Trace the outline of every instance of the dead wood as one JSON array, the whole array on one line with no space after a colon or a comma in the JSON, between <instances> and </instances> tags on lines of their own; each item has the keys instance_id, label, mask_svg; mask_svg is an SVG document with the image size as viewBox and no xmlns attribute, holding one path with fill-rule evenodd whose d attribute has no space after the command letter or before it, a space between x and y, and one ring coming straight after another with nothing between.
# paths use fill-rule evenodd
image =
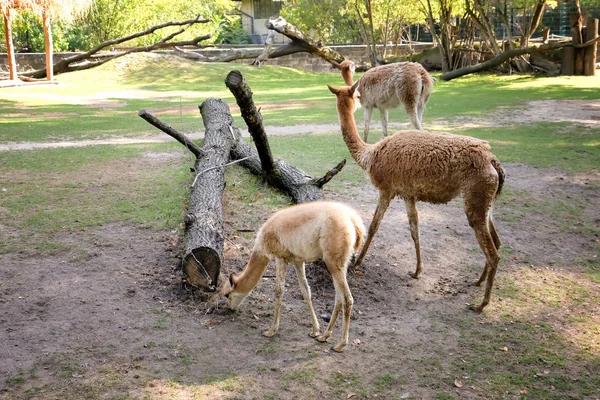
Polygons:
<instances>
[{"instance_id":1,"label":"dead wood","mask_svg":"<svg viewBox=\"0 0 600 400\"><path fill-rule=\"evenodd\" d=\"M161 130L181 143L186 147L198 158L204 156L204 151L196 144L183 134L179 132L169 125L160 120L155 116L143 109L137 114L142 118L154 126Z\"/></svg>"},{"instance_id":2,"label":"dead wood","mask_svg":"<svg viewBox=\"0 0 600 400\"><path fill-rule=\"evenodd\" d=\"M513 49L506 51L487 61L482 63L451 71L443 74L440 78L443 80L448 81L466 75L491 69L499 66L510 59L516 57L526 54L542 53L551 50L559 49L567 46L571 46L575 48L584 48L595 44L600 41L600 37L595 38L582 44L573 45L571 41L560 42L529 47L525 48Z\"/></svg>"},{"instance_id":3,"label":"dead wood","mask_svg":"<svg viewBox=\"0 0 600 400\"><path fill-rule=\"evenodd\" d=\"M340 64L345 58L339 53L324 45L321 40L316 40L307 35L303 35L294 25L290 24L283 18L279 17L278 19L266 21L266 27L286 36L291 40L291 43L277 50L283 51L285 47L296 52L307 52L323 59L327 61L339 69L340 68ZM272 54L270 57L275 58Z\"/></svg>"},{"instance_id":4,"label":"dead wood","mask_svg":"<svg viewBox=\"0 0 600 400\"><path fill-rule=\"evenodd\" d=\"M58 74L94 68L114 59L133 53L144 52L167 48L173 48L177 46L199 46L199 42L210 38L210 35L199 36L191 40L186 41L172 42L171 40L185 31L194 24L210 22L208 19L203 19L199 18L191 20L176 22L169 22L154 26L144 31L133 34L122 38L106 41L100 44L88 51L56 62L53 66L54 74ZM108 48L145 36L152 34L161 29L172 26L182 26L181 29L165 37L152 45L146 46L135 47L126 51L97 54L102 50ZM33 78L42 78L46 77L46 68L21 74Z\"/></svg>"},{"instance_id":5,"label":"dead wood","mask_svg":"<svg viewBox=\"0 0 600 400\"><path fill-rule=\"evenodd\" d=\"M287 193L292 199L294 203L299 203L323 199L323 195L320 189L340 171L345 164L345 159L325 174L322 178L314 178L300 169L281 160L273 158L266 133L262 124L262 116L255 106L252 97L252 92L240 71L233 70L228 74L225 83L234 96L256 146L256 150L245 142L239 141L232 150L232 159L249 158L241 164L248 168L254 173L263 176L270 185Z\"/></svg>"}]
</instances>

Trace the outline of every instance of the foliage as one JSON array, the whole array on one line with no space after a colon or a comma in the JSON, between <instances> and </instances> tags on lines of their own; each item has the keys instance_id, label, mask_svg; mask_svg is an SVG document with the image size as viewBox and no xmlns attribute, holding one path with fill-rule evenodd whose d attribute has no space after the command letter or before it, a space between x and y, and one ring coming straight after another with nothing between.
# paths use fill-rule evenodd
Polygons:
<instances>
[{"instance_id":1,"label":"foliage","mask_svg":"<svg viewBox=\"0 0 600 400\"><path fill-rule=\"evenodd\" d=\"M358 21L354 12L351 7L351 3L343 0L325 0L321 2L317 2L313 0L289 0L285 2L280 14L301 31L307 34L320 39L327 43L339 43L358 42L360 38L358 28Z\"/></svg>"},{"instance_id":2,"label":"foliage","mask_svg":"<svg viewBox=\"0 0 600 400\"><path fill-rule=\"evenodd\" d=\"M182 0L174 3L168 0L150 0L142 2L135 0L95 0L90 7L75 19L67 18L67 15L57 16L52 19L52 32L55 51L74 50L87 50L103 42L132 34L169 21L181 21L200 17L210 19L210 23L194 25L179 37L184 41L201 35L219 33L221 16L234 8L232 0L217 0L209 2L200 2L193 0ZM30 11L20 11L13 24L15 47L19 49L27 48L33 51L44 52L44 39L41 18ZM127 45L134 46L151 44L180 29L173 27L162 30Z\"/></svg>"},{"instance_id":3,"label":"foliage","mask_svg":"<svg viewBox=\"0 0 600 400\"><path fill-rule=\"evenodd\" d=\"M217 44L248 44L252 42L242 26L241 19L239 16L232 16L222 15L218 22L218 34L214 41Z\"/></svg>"}]
</instances>

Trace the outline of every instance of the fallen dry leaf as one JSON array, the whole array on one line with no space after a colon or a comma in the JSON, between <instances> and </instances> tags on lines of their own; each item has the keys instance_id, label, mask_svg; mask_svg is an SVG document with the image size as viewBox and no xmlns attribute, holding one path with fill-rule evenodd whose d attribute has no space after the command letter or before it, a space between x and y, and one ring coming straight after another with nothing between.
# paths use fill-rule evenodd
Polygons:
<instances>
[{"instance_id":1,"label":"fallen dry leaf","mask_svg":"<svg viewBox=\"0 0 600 400\"><path fill-rule=\"evenodd\" d=\"M361 343L360 339L357 338L353 340L353 342L355 345L359 345Z\"/></svg>"},{"instance_id":2,"label":"fallen dry leaf","mask_svg":"<svg viewBox=\"0 0 600 400\"><path fill-rule=\"evenodd\" d=\"M458 379L457 378L454 382L455 386L459 388L463 387L463 385L464 385L462 381Z\"/></svg>"},{"instance_id":3,"label":"fallen dry leaf","mask_svg":"<svg viewBox=\"0 0 600 400\"><path fill-rule=\"evenodd\" d=\"M357 394L355 393L349 393L346 397L346 399L349 399L355 396Z\"/></svg>"},{"instance_id":4,"label":"fallen dry leaf","mask_svg":"<svg viewBox=\"0 0 600 400\"><path fill-rule=\"evenodd\" d=\"M508 351L508 349L506 346L502 348L499 350L506 352Z\"/></svg>"},{"instance_id":5,"label":"fallen dry leaf","mask_svg":"<svg viewBox=\"0 0 600 400\"><path fill-rule=\"evenodd\" d=\"M364 276L364 272L362 271L357 270L353 272L356 274L354 275L360 276Z\"/></svg>"},{"instance_id":6,"label":"fallen dry leaf","mask_svg":"<svg viewBox=\"0 0 600 400\"><path fill-rule=\"evenodd\" d=\"M528 393L528 389L525 387L524 387L520 389L520 393L522 394L526 394Z\"/></svg>"}]
</instances>

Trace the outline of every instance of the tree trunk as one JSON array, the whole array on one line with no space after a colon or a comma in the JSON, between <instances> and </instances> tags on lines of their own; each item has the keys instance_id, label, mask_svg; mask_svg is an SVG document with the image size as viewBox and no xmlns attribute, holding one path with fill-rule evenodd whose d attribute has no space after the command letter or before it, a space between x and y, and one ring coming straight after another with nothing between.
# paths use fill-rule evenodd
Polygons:
<instances>
[{"instance_id":1,"label":"tree trunk","mask_svg":"<svg viewBox=\"0 0 600 400\"><path fill-rule=\"evenodd\" d=\"M53 69L53 43L51 25L49 11L46 6L43 11L42 15L43 21L43 25L45 40L45 45L46 57L45 55L46 63L46 80L52 81L54 76Z\"/></svg>"},{"instance_id":2,"label":"tree trunk","mask_svg":"<svg viewBox=\"0 0 600 400\"><path fill-rule=\"evenodd\" d=\"M575 49L573 45L568 45L563 48L562 57L562 62L561 75L568 76L575 75Z\"/></svg>"},{"instance_id":3,"label":"tree trunk","mask_svg":"<svg viewBox=\"0 0 600 400\"><path fill-rule=\"evenodd\" d=\"M589 76L595 76L596 72L597 49L597 45L592 45L585 48L584 53L584 75ZM598 19L588 19L587 26L585 33L585 40L587 41L592 40L598 37L599 21Z\"/></svg>"},{"instance_id":4,"label":"tree trunk","mask_svg":"<svg viewBox=\"0 0 600 400\"><path fill-rule=\"evenodd\" d=\"M575 8L575 12L570 15L570 20L572 40L573 44L576 45L583 43L584 40L583 35L583 18L579 4L579 0L574 0ZM584 69L584 65L583 61L584 57L584 50L580 48L575 47L574 52L575 52L574 56L574 75L583 75Z\"/></svg>"},{"instance_id":5,"label":"tree trunk","mask_svg":"<svg viewBox=\"0 0 600 400\"><path fill-rule=\"evenodd\" d=\"M7 49L8 65L9 68L10 80L17 80L17 70L14 45L12 37L12 18L11 14L12 10L11 8L7 8L4 14L5 40Z\"/></svg>"}]
</instances>

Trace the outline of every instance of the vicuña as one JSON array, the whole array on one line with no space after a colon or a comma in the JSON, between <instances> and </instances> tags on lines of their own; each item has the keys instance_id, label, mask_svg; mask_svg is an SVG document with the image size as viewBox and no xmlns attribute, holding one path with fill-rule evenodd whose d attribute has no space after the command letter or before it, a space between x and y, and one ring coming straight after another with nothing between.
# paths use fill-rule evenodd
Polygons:
<instances>
[{"instance_id":1,"label":"vicu\u00f1a","mask_svg":"<svg viewBox=\"0 0 600 400\"><path fill-rule=\"evenodd\" d=\"M361 263L392 199L397 196L404 199L409 220L411 235L415 245L417 265L412 277L418 278L422 270L416 202L423 201L435 204L446 203L459 195L463 197L465 210L470 226L474 229L477 240L486 258L486 263L482 274L475 284L479 286L487 277L487 284L483 302L478 306L470 306L474 310L480 312L489 302L494 279L499 261L499 249L501 244L492 219L492 207L502 188L505 177L504 171L487 142L475 138L440 132L412 130L401 131L374 144L366 144L359 136L353 114L359 105L361 84L361 79L352 86L347 86L337 89L329 86L330 91L337 96L337 106L343 138L355 162L367 172L372 183L379 191L378 203L369 229L367 238L355 265Z\"/></svg>"},{"instance_id":2,"label":"vicu\u00f1a","mask_svg":"<svg viewBox=\"0 0 600 400\"><path fill-rule=\"evenodd\" d=\"M422 130L422 116L433 88L433 79L420 63L413 62L399 62L371 68L360 77L361 104L364 109L364 141L367 142L372 115L374 107L379 109L384 137L388 135L388 109L403 105L410 119L411 123L415 129ZM341 75L347 85L352 87L355 68L353 61L345 60L340 63Z\"/></svg>"},{"instance_id":3,"label":"vicu\u00f1a","mask_svg":"<svg viewBox=\"0 0 600 400\"><path fill-rule=\"evenodd\" d=\"M353 300L346 278L347 268L352 254L358 251L363 242L364 226L361 217L350 207L340 203L328 201L317 201L301 204L280 210L271 216L258 232L253 250L247 265L239 275L230 274L229 282L224 285L223 294L228 296L227 305L233 309L237 308L254 288L262 277L269 261L273 259L276 263L275 305L274 318L271 328L263 333L267 338L275 335L279 326L281 306L287 266L290 262L294 265L301 291L307 303L312 322L312 329L309 335L321 342L326 342L330 337L339 312L343 310L342 339L332 349L340 353L348 342L350 318ZM311 300L311 292L306 279L304 261L314 261L322 257L332 277L335 290L335 303L329 324L325 332L321 335L319 325Z\"/></svg>"}]
</instances>

